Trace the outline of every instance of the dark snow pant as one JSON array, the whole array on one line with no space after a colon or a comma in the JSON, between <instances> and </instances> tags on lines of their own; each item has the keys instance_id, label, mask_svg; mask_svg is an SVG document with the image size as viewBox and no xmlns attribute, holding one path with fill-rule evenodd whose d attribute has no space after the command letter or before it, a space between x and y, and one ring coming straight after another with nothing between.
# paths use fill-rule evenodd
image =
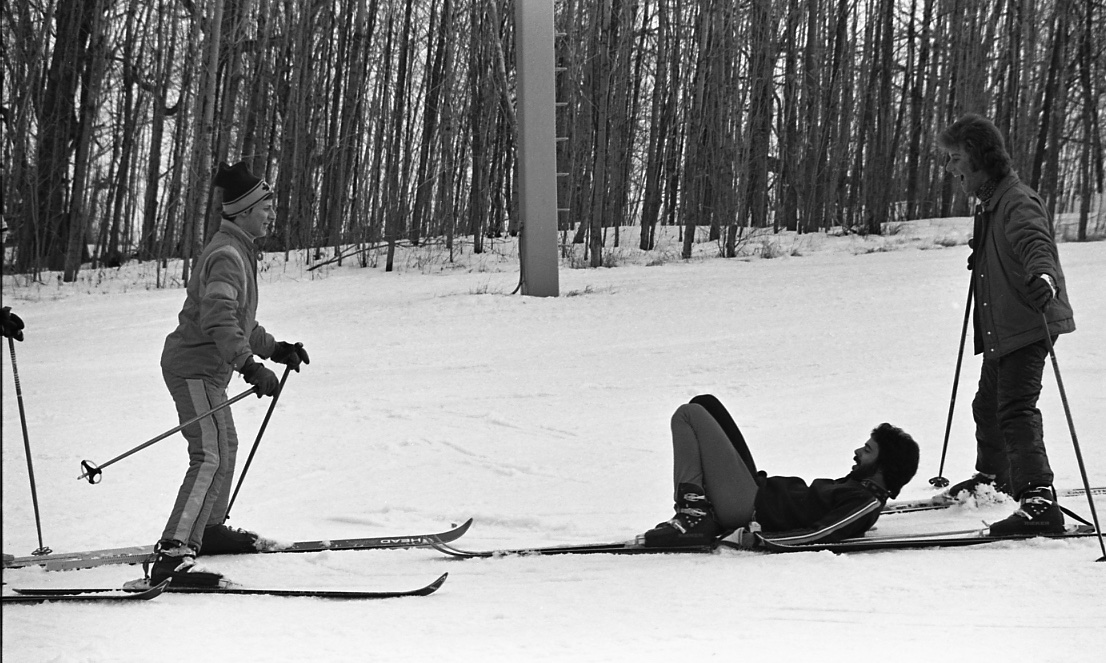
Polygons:
<instances>
[{"instance_id":1,"label":"dark snow pant","mask_svg":"<svg viewBox=\"0 0 1106 663\"><path fill-rule=\"evenodd\" d=\"M162 540L175 540L186 544L198 552L202 544L205 526L222 524L225 520L235 465L238 440L230 408L225 408L181 430L188 443L189 465L171 514L162 535ZM164 380L175 402L180 422L186 421L226 401L226 385L198 379L185 379L163 371Z\"/></svg>"},{"instance_id":2,"label":"dark snow pant","mask_svg":"<svg viewBox=\"0 0 1106 663\"><path fill-rule=\"evenodd\" d=\"M679 406L671 419L674 465L674 485L678 490L679 484L691 484L701 487L714 508L716 520L725 528L734 529L748 524L753 518L754 504L758 488L754 478L756 469L742 435L724 407L712 396L698 396L689 403Z\"/></svg>"},{"instance_id":3,"label":"dark snow pant","mask_svg":"<svg viewBox=\"0 0 1106 663\"><path fill-rule=\"evenodd\" d=\"M983 360L978 389L973 404L973 413L976 426L977 452L976 471L996 475L1001 482L1006 478L1013 495L1018 498L1025 489L1036 486L1052 486L1053 478L1044 444L1042 417L1036 406L1042 387L1042 376L1048 351L1047 343L1043 340L993 360Z\"/></svg>"}]
</instances>

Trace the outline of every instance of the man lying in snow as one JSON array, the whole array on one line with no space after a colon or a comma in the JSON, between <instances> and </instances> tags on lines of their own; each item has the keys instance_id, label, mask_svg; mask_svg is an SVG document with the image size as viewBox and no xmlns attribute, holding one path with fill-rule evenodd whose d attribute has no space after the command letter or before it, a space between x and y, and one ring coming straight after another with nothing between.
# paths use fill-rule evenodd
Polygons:
<instances>
[{"instance_id":1,"label":"man lying in snow","mask_svg":"<svg viewBox=\"0 0 1106 663\"><path fill-rule=\"evenodd\" d=\"M799 477L770 476L757 469L742 434L724 406L714 396L702 395L679 407L671 419L674 456L675 516L641 536L646 547L673 547L710 545L718 535L755 523L774 540L792 544L831 542L862 535L875 524L888 498L894 498L917 471L920 450L914 440L902 430L884 422L873 430L864 445L855 451L854 464L848 476L840 479L816 479L809 485Z\"/></svg>"}]
</instances>

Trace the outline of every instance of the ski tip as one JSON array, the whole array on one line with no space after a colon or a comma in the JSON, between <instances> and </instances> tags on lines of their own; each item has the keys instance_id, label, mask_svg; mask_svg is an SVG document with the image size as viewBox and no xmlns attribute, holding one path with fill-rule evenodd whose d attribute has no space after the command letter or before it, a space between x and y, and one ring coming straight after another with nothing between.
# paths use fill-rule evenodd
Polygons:
<instances>
[{"instance_id":1,"label":"ski tip","mask_svg":"<svg viewBox=\"0 0 1106 663\"><path fill-rule=\"evenodd\" d=\"M155 586L151 587L152 590L156 590L160 593L166 590L171 582L171 578L168 578Z\"/></svg>"},{"instance_id":2,"label":"ski tip","mask_svg":"<svg viewBox=\"0 0 1106 663\"><path fill-rule=\"evenodd\" d=\"M448 572L446 572L429 585L428 585L426 589L428 593L434 592L442 586L445 582L448 577Z\"/></svg>"},{"instance_id":3,"label":"ski tip","mask_svg":"<svg viewBox=\"0 0 1106 663\"><path fill-rule=\"evenodd\" d=\"M448 576L448 573L444 573L431 583L419 589L395 594L393 596L427 596L432 594L440 588L446 580Z\"/></svg>"}]
</instances>

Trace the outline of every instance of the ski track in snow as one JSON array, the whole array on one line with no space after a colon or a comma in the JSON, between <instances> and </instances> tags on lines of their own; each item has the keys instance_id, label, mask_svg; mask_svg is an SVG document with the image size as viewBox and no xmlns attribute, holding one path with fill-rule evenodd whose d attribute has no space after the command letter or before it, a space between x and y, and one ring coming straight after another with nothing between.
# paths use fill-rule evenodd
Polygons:
<instances>
[{"instance_id":1,"label":"ski track in snow","mask_svg":"<svg viewBox=\"0 0 1106 663\"><path fill-rule=\"evenodd\" d=\"M313 362L289 379L229 521L282 541L428 533L476 517L460 548L623 541L671 516L669 416L676 407L698 393L715 393L733 411L762 469L809 478L843 475L872 426L887 420L912 433L922 446L922 466L902 499L925 496L938 466L968 279L963 245L944 249L939 240L963 241L970 219L922 222L892 238L785 237L802 255L775 259L707 260L560 272L562 298L509 297L519 276L510 261L422 274L342 267L308 273L297 264L272 263L262 274L259 320L280 339L303 340ZM431 597L362 602L169 594L141 604L48 604L3 607L3 660L9 662L87 663L161 660L370 661L606 661L734 660L768 656L781 660L853 661L872 654L895 661L967 660L1100 661L1106 638L1106 571L1095 539L995 544L961 549L772 556L729 550L712 555L623 557L605 556L451 560L429 549L215 558L207 563L245 586L410 589L449 571L447 583ZM116 289L3 288L4 301L28 322L27 340L17 348L46 545L58 552L155 542L186 467L182 439L175 436L106 469L97 487L77 480L80 459L103 462L175 425L175 412L157 369L162 341L174 324L183 290L147 290L121 272ZM1106 402L1101 377L1106 369L1106 242L1060 245L1078 329L1055 346L1092 485L1106 485ZM3 549L21 555L37 547L16 399L7 358L3 363ZM1013 505L985 503L880 519L875 534L968 529L1007 516ZM974 457L970 404L979 367L968 346L944 472L953 481L971 474ZM1050 365L1040 405L1057 485L1075 487L1081 482ZM5 570L5 594L14 586L115 586L142 573L137 565L71 571ZM234 408L240 439L239 472L270 401L247 398ZM1064 504L1089 516L1085 500ZM248 387L235 379L231 396Z\"/></svg>"}]
</instances>

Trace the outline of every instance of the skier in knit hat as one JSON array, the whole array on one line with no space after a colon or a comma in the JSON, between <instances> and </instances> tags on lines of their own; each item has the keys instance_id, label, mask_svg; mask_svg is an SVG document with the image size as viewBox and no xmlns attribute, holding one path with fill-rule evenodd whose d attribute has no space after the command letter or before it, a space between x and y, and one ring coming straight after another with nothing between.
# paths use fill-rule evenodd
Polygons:
<instances>
[{"instance_id":1,"label":"skier in knit hat","mask_svg":"<svg viewBox=\"0 0 1106 663\"><path fill-rule=\"evenodd\" d=\"M847 476L837 479L816 479L809 483L799 477L771 476L757 468L743 436L725 407L714 396L700 395L678 408L672 418L672 436L674 453L675 517L642 534L640 538L646 547L680 547L709 545L726 532L738 531L725 539L743 546L751 540L741 536L755 522L764 537L790 544L829 542L860 536L874 525L888 499L896 497L903 486L916 474L920 450L914 440L902 430L884 422L875 428L863 445L854 451L854 464Z\"/></svg>"},{"instance_id":2,"label":"skier in knit hat","mask_svg":"<svg viewBox=\"0 0 1106 663\"><path fill-rule=\"evenodd\" d=\"M235 371L254 387L258 397L275 395L279 388L279 378L254 356L282 363L297 371L310 360L301 343L278 342L255 319L258 300L257 279L257 249L254 241L266 235L275 218L271 187L241 162L231 166L221 162L213 184L223 191L221 227L202 252L192 273L177 328L166 337L161 362L164 380L175 402L181 423L227 401L227 388ZM224 580L221 574L199 568L195 563L196 555L252 552L265 544L254 533L224 525L234 471L238 439L229 407L223 409L181 431L188 443L190 463L148 572L151 585L172 578L174 585L217 586Z\"/></svg>"}]
</instances>

